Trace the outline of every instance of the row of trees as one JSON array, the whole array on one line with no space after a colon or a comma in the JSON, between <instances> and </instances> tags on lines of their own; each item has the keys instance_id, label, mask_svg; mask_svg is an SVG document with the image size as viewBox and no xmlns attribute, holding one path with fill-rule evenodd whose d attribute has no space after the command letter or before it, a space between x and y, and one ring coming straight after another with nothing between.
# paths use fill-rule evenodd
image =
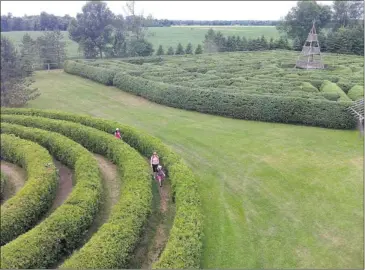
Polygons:
<instances>
[{"instance_id":1,"label":"row of trees","mask_svg":"<svg viewBox=\"0 0 365 270\"><path fill-rule=\"evenodd\" d=\"M13 17L11 13L8 13L8 15L1 15L1 32L18 31L52 31L54 30L67 31L68 26L72 18L68 14L62 17L51 14L45 13L47 12L43 12L39 15L31 16L26 15L22 17Z\"/></svg>"},{"instance_id":2,"label":"row of trees","mask_svg":"<svg viewBox=\"0 0 365 270\"><path fill-rule=\"evenodd\" d=\"M30 100L35 99L39 94L38 90L30 87L31 83L33 82L30 76L31 75L24 64L21 56L14 46L12 42L7 38L1 35L1 102L1 106L14 106L18 107L24 105Z\"/></svg>"},{"instance_id":3,"label":"row of trees","mask_svg":"<svg viewBox=\"0 0 365 270\"><path fill-rule=\"evenodd\" d=\"M176 55L195 54L201 54L203 53L203 49L201 45L199 44L193 53L193 47L191 43L188 43L185 49L184 48L181 43L179 43L175 51L171 45L168 49L166 53L166 55ZM162 45L160 45L156 53L157 56L165 55L165 52Z\"/></svg>"},{"instance_id":4,"label":"row of trees","mask_svg":"<svg viewBox=\"0 0 365 270\"><path fill-rule=\"evenodd\" d=\"M276 26L279 22L280 21L262 20L179 20L153 19L148 26L151 27L162 27L177 26L186 25L190 26L194 25L209 26L229 26L233 25L248 26Z\"/></svg>"},{"instance_id":5,"label":"row of trees","mask_svg":"<svg viewBox=\"0 0 365 270\"><path fill-rule=\"evenodd\" d=\"M209 29L208 33L205 35L204 46L204 51L209 53L214 52L222 52L245 51L272 50L277 49L291 49L288 39L284 37L281 37L275 41L272 37L269 42L264 36L254 39L247 39L246 37L232 36L224 37L220 31L216 32L212 29Z\"/></svg>"},{"instance_id":6,"label":"row of trees","mask_svg":"<svg viewBox=\"0 0 365 270\"><path fill-rule=\"evenodd\" d=\"M50 65L56 68L60 67L66 58L65 45L62 34L58 31L51 32L44 32L43 35L34 40L30 36L29 34L25 34L20 45L20 51L17 50L11 40L1 35L1 106L21 106L25 104L30 100L36 98L39 94L38 90L30 87L31 83L33 82L31 77L35 69L41 67Z\"/></svg>"},{"instance_id":7,"label":"row of trees","mask_svg":"<svg viewBox=\"0 0 365 270\"><path fill-rule=\"evenodd\" d=\"M350 53L363 54L363 45L361 50L361 39L363 44L364 34L363 5L363 1L334 1L331 6L318 4L314 1L298 1L297 6L291 9L282 21L276 28L288 37L293 40L293 48L296 50L301 50L304 43L312 26L314 20L316 29L319 34L320 43L323 51L343 53Z\"/></svg>"}]
</instances>

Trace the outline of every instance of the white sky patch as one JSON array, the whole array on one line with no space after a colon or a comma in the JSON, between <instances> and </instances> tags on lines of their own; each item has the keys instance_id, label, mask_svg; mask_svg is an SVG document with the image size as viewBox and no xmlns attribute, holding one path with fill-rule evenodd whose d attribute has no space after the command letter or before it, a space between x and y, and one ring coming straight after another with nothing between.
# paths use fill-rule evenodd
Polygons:
<instances>
[{"instance_id":1,"label":"white sky patch","mask_svg":"<svg viewBox=\"0 0 365 270\"><path fill-rule=\"evenodd\" d=\"M155 18L159 19L192 20L278 20L286 15L291 8L295 6L297 1L136 1L136 6L138 13L142 12L146 17L149 13ZM13 16L34 15L39 15L42 11L59 16L63 16L67 14L75 17L77 13L81 13L82 7L87 1L1 1L1 15L5 15L10 12ZM116 14L124 14L123 6L125 6L126 1L105 1L110 9ZM333 1L316 1L319 3L329 5Z\"/></svg>"}]
</instances>

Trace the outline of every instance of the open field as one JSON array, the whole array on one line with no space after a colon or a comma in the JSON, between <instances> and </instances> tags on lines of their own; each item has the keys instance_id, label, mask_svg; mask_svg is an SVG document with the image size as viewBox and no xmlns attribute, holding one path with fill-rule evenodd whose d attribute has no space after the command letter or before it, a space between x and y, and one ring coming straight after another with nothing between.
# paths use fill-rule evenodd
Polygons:
<instances>
[{"instance_id":1,"label":"open field","mask_svg":"<svg viewBox=\"0 0 365 270\"><path fill-rule=\"evenodd\" d=\"M59 71L36 72L35 83L42 95L28 105L33 108L54 109L76 113L84 113L130 125L157 137L182 156L197 176L204 216L204 234L201 267L208 268L361 268L363 264L363 143L355 130L338 130L229 119L165 107L126 93L114 87L110 87Z\"/></svg>"},{"instance_id":2,"label":"open field","mask_svg":"<svg viewBox=\"0 0 365 270\"><path fill-rule=\"evenodd\" d=\"M210 27L208 26L196 26L192 27L153 27L148 29L147 34L147 38L153 45L156 52L159 45L162 45L166 51L169 46L173 46L175 50L179 42L185 47L190 41L194 48L199 44L203 44L204 37ZM235 35L244 36L247 38L256 38L265 35L267 39L279 37L279 34L275 27L267 26L263 27L259 26L233 26L231 27L211 27L215 30L219 30L225 35ZM67 30L63 32L67 46L68 57L79 57L83 56L78 53L78 44L69 39ZM24 31L4 32L1 34L6 36L13 40L17 45L19 45L23 36L26 32ZM36 38L42 34L42 32L36 31L30 31L29 33L31 37Z\"/></svg>"},{"instance_id":3,"label":"open field","mask_svg":"<svg viewBox=\"0 0 365 270\"><path fill-rule=\"evenodd\" d=\"M353 128L356 124L353 118L346 109L352 102L364 96L363 87L364 82L363 73L363 58L354 56L344 56L329 54L324 55L326 70L306 70L293 68L299 53L287 51L257 52L242 52L178 56L173 56L104 60L87 60L66 61L64 69L68 73L81 76L108 85L113 85L123 90L163 105L205 113L242 119L286 123L301 124L334 128Z\"/></svg>"}]
</instances>

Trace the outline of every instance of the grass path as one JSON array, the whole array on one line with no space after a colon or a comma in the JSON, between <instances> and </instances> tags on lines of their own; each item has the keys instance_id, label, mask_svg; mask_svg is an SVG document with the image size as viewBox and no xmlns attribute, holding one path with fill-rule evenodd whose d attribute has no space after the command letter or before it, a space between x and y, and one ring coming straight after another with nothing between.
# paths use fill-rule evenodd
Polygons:
<instances>
[{"instance_id":1,"label":"grass path","mask_svg":"<svg viewBox=\"0 0 365 270\"><path fill-rule=\"evenodd\" d=\"M2 173L6 176L6 182L5 186L2 201L1 199L1 204L13 196L24 186L26 179L26 171L20 167L11 163L2 160L1 163L1 169Z\"/></svg>"},{"instance_id":2,"label":"grass path","mask_svg":"<svg viewBox=\"0 0 365 270\"><path fill-rule=\"evenodd\" d=\"M37 73L35 86L39 88L42 95L30 103L29 107L60 110L77 113L82 113L122 122L143 130L161 139L183 157L198 177L205 220L202 263L202 268L361 268L363 264L363 142L356 131L332 130L319 128L229 119L170 108L152 103L116 89L58 71Z\"/></svg>"}]
</instances>

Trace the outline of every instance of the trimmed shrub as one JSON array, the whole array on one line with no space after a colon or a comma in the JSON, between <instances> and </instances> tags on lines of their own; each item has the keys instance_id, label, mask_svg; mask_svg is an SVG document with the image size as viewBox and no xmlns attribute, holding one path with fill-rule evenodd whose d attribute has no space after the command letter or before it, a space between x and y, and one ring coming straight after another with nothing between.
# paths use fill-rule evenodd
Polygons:
<instances>
[{"instance_id":1,"label":"trimmed shrub","mask_svg":"<svg viewBox=\"0 0 365 270\"><path fill-rule=\"evenodd\" d=\"M6 174L3 174L0 170L0 199L2 200L4 195L4 191L7 179L5 175Z\"/></svg>"},{"instance_id":2,"label":"trimmed shrub","mask_svg":"<svg viewBox=\"0 0 365 270\"><path fill-rule=\"evenodd\" d=\"M112 210L111 214L107 222L103 224L87 243L61 266L67 268L126 268L128 257L138 241L141 230L151 209L152 196L150 175L147 162L132 148L121 140L117 140L111 135L99 130L76 123L39 117L15 115L2 115L1 121L41 128L46 130L55 131L73 139L85 147L96 153L104 155L117 165L123 179L123 187L120 200ZM103 253L99 252L103 249Z\"/></svg>"},{"instance_id":3,"label":"trimmed shrub","mask_svg":"<svg viewBox=\"0 0 365 270\"><path fill-rule=\"evenodd\" d=\"M327 93L337 93L341 96L340 97L338 100L338 101L342 101L346 102L351 101L349 98L342 90L338 85L329 81L325 80L322 85L320 89L322 92Z\"/></svg>"},{"instance_id":4,"label":"trimmed shrub","mask_svg":"<svg viewBox=\"0 0 365 270\"><path fill-rule=\"evenodd\" d=\"M115 75L116 71L115 70L92 66L74 62L75 61L65 61L64 66L64 71L68 73L76 75L96 81L105 85L112 85L113 79Z\"/></svg>"},{"instance_id":5,"label":"trimmed shrub","mask_svg":"<svg viewBox=\"0 0 365 270\"><path fill-rule=\"evenodd\" d=\"M318 89L311 84L307 82L303 82L300 87L301 90L305 92L318 92Z\"/></svg>"},{"instance_id":6,"label":"trimmed shrub","mask_svg":"<svg viewBox=\"0 0 365 270\"><path fill-rule=\"evenodd\" d=\"M56 209L51 215L38 225L29 231L21 235L16 239L1 247L1 269L17 269L48 268L58 262L62 257L70 254L73 250L79 246L83 239L85 234L91 225L98 210L102 190L101 177L97 162L90 152L75 142L57 133L1 122L1 133L9 133L14 134L22 138L34 141L46 148L57 159L74 170L75 174L76 184L71 193L63 204Z\"/></svg>"},{"instance_id":7,"label":"trimmed shrub","mask_svg":"<svg viewBox=\"0 0 365 270\"><path fill-rule=\"evenodd\" d=\"M340 98L340 94L336 92L326 92L322 93L325 98L331 101L336 101Z\"/></svg>"},{"instance_id":8,"label":"trimmed shrub","mask_svg":"<svg viewBox=\"0 0 365 270\"><path fill-rule=\"evenodd\" d=\"M364 86L359 85L355 85L350 89L348 93L348 97L352 99L351 100L355 101L359 99L364 98Z\"/></svg>"},{"instance_id":9,"label":"trimmed shrub","mask_svg":"<svg viewBox=\"0 0 365 270\"><path fill-rule=\"evenodd\" d=\"M112 121L102 119L62 112L31 109L19 109L1 108L2 114L18 114L39 116L75 122L88 126L110 133L118 126L121 130L123 140L146 157L149 157L153 151L158 151L161 163L167 168L167 172L169 176L175 196L176 208L176 212L174 221L167 244L159 260L154 266L156 268L199 268L202 247L203 227L203 217L200 209L200 197L198 192L197 181L191 171L178 155L172 151L158 139L125 125Z\"/></svg>"},{"instance_id":10,"label":"trimmed shrub","mask_svg":"<svg viewBox=\"0 0 365 270\"><path fill-rule=\"evenodd\" d=\"M354 84L355 83L352 83L349 81L345 79L340 79L337 83L338 86L347 94L348 92Z\"/></svg>"},{"instance_id":11,"label":"trimmed shrub","mask_svg":"<svg viewBox=\"0 0 365 270\"><path fill-rule=\"evenodd\" d=\"M38 221L50 208L56 195L56 191L58 184L57 175L57 171L53 163L53 160L47 150L35 143L17 138L17 137L9 135L1 135L1 155L5 160L23 167L27 173L27 181L24 187L14 196L5 202L1 207L1 246L9 242L18 236L24 233L34 226Z\"/></svg>"}]
</instances>

